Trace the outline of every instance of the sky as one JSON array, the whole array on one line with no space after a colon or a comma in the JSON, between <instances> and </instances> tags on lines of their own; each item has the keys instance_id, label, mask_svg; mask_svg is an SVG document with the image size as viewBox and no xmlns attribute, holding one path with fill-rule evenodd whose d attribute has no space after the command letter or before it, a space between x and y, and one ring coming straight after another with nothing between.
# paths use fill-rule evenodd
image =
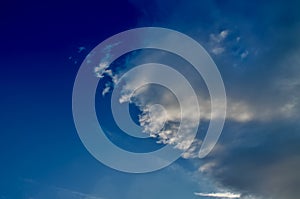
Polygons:
<instances>
[{"instance_id":1,"label":"sky","mask_svg":"<svg viewBox=\"0 0 300 199\"><path fill-rule=\"evenodd\" d=\"M300 98L300 15L298 11L300 2L295 0L281 1L232 1L210 0L196 1L146 0L80 1L21 1L0 2L1 49L0 54L1 121L0 126L0 199L125 199L196 198L289 199L298 199L300 194L300 126L299 122ZM99 80L95 102L98 119L108 138L119 147L132 152L147 152L169 145L183 152L180 158L165 168L148 173L136 174L115 170L100 162L89 153L79 137L73 120L72 107L72 92L77 73L84 60L97 45L111 36L126 30L141 27L162 27L182 32L201 44L214 61L223 79L227 97L227 112L223 131L214 149L204 159L197 156L209 124L218 114L211 116L209 93L203 79L194 73L191 65L174 54L158 50L138 50L122 56L109 66L103 65L110 52L94 68L94 74ZM110 109L110 99L117 80L127 71L139 64L155 62L171 65L188 79L196 93L201 113L201 122L197 129L197 105L190 102L191 96L185 89L181 89L180 95L186 96L184 102L185 114L181 115L189 124L183 127L185 137L173 137L180 121L178 102L170 90L154 85L135 90L142 80L154 78L155 74L142 72L135 78L126 78L119 100L123 103L130 102L130 112L134 122L142 127L145 134L152 137L143 140L126 135L116 124ZM164 104L166 113L159 108L150 110L147 104ZM195 139L191 138L190 133L196 127L198 132ZM136 92L132 99L128 97L129 92Z\"/></svg>"}]
</instances>

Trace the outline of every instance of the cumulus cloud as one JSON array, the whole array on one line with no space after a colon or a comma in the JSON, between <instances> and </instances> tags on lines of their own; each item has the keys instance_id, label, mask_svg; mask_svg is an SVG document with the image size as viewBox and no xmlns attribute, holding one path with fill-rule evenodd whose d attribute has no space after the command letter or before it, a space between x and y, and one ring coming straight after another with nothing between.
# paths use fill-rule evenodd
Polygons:
<instances>
[{"instance_id":1,"label":"cumulus cloud","mask_svg":"<svg viewBox=\"0 0 300 199\"><path fill-rule=\"evenodd\" d=\"M199 116L195 110L198 110L191 103L188 91L183 88L179 89L181 96L186 96L181 104L186 111L181 111L178 102L171 92L159 87L154 92L150 86L144 86L144 88L137 90L135 89L143 85L142 82L146 79L150 80L155 78L156 74L152 74L145 70L140 73L135 75L135 78L126 79L121 91L122 94L119 100L120 103L130 102L135 104L142 112L139 117L139 123L144 128L144 132L150 134L151 137L155 137L159 139L158 143L169 144L174 145L175 148L185 150L190 146L193 141L193 132L197 129ZM179 125L184 134L178 134ZM153 108L153 104L159 104L162 106L155 106L159 108ZM182 118L186 121L185 126L181 122ZM176 85L180 87L182 85Z\"/></svg>"},{"instance_id":2,"label":"cumulus cloud","mask_svg":"<svg viewBox=\"0 0 300 199\"><path fill-rule=\"evenodd\" d=\"M181 157L188 158L196 158L198 148L201 144L203 140L195 139L192 135L192 131L197 127L198 117L195 111L198 105L190 102L190 94L184 89L179 89L181 95L186 96L183 102L186 106L181 108L185 109L185 115L181 115L181 110L178 103L169 91L163 90L153 92L151 87L143 87L142 89L136 90L142 83L145 79L153 79L155 75L145 71L144 73L136 74L135 78L126 79L122 87L119 103L129 102L134 104L140 109L139 122L144 129L144 133L148 133L152 138L158 138L158 143L169 144L174 145L176 149L187 150ZM277 118L286 119L292 117L297 113L293 111L297 105L298 101L284 101L280 108L273 108L278 104L266 104L262 102L263 106L252 100L245 98L239 99L235 97L228 96L227 101L228 101L227 108L226 120L239 123L257 122L261 122L265 123ZM119 79L123 75L123 71L117 71L113 74L112 71L106 64L101 63L96 71L102 73L98 73L100 78L103 78L106 73L113 81L105 85L102 95L107 93L115 86ZM222 114L217 111L212 114L210 107L210 99L202 96L202 91L198 95L201 120L208 121L218 119ZM181 126L184 135L178 135L177 133L180 122L183 117L189 125ZM156 56L150 54L146 58L150 60L152 58L162 60L164 56ZM154 103L163 105L163 109L158 108L156 109L151 108ZM135 56L135 59L141 59L143 63L146 57ZM196 90L201 90L203 88L195 86Z\"/></svg>"}]
</instances>

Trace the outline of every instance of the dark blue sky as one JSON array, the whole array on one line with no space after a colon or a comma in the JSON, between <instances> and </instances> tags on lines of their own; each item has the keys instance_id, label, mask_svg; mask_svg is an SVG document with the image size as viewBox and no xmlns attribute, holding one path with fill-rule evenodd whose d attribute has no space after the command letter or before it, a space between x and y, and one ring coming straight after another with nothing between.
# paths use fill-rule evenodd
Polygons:
<instances>
[{"instance_id":1,"label":"dark blue sky","mask_svg":"<svg viewBox=\"0 0 300 199\"><path fill-rule=\"evenodd\" d=\"M172 1L117 0L109 1L9 1L0 3L0 68L1 105L0 126L0 199L17 198L21 199L74 198L98 199L173 198L202 198L194 192L204 193L225 192L239 193L244 199L277 198L296 199L299 195L300 177L298 169L300 165L299 125L300 91L300 42L299 38L300 28L299 2L294 0L269 2L251 1ZM228 98L228 109L225 127L216 149L205 159L192 158L180 159L165 169L147 174L127 174L106 167L91 156L80 141L75 128L72 115L72 91L75 78L80 65L87 54L102 41L115 34L128 29L146 26L156 26L174 29L190 36L202 44L216 62L224 81Z\"/></svg>"},{"instance_id":2,"label":"dark blue sky","mask_svg":"<svg viewBox=\"0 0 300 199\"><path fill-rule=\"evenodd\" d=\"M43 182L59 176L66 171L66 166L81 156L87 155L88 161L95 163L93 159L87 153L79 140L72 120L71 97L73 84L79 65L68 58L73 55L78 61L82 61L87 52L78 53L78 47L83 45L90 49L107 37L111 35L135 26L138 11L126 2L115 2L111 1L103 2L89 2L19 1L1 2L1 92L1 177L1 198L29 198L26 188L23 184L24 179L31 178ZM92 163L85 162L84 165ZM82 177L78 177L82 182Z\"/></svg>"}]
</instances>

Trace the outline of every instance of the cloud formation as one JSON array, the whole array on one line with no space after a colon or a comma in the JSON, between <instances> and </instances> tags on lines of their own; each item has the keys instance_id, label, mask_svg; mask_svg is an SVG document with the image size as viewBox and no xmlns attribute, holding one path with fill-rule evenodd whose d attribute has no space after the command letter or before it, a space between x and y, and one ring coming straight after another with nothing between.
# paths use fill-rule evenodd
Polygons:
<instances>
[{"instance_id":1,"label":"cloud formation","mask_svg":"<svg viewBox=\"0 0 300 199\"><path fill-rule=\"evenodd\" d=\"M236 194L228 192L226 193L199 193L195 192L194 194L197 196L209 197L220 198L240 198L240 194Z\"/></svg>"},{"instance_id":2,"label":"cloud formation","mask_svg":"<svg viewBox=\"0 0 300 199\"><path fill-rule=\"evenodd\" d=\"M182 0L175 4L170 1L153 1L151 9L144 8L142 1L131 0L138 9L143 9L143 15L139 23L144 26L161 26L178 30L189 35L201 43L212 55L222 75L226 88L228 98L227 115L225 128L218 145L206 160L198 168L198 173L205 174L223 186L231 188L241 194L241 198L252 198L295 199L299 197L300 178L298 174L300 150L299 146L300 138L299 134L300 86L299 58L300 46L299 34L300 30L299 22L300 18L298 10L299 2L293 1L287 3L280 1L275 1L271 3L253 1L245 2L238 2L225 4L218 1L193 1L188 4ZM157 110L152 113L146 105L153 99L164 95L162 93L158 96L150 95L138 96L133 102L140 107L142 112L140 121L146 132L158 137L161 142L168 144L174 144L179 148L182 141L172 139L179 119L176 101L170 101L167 95L158 99L163 104L169 104L166 108L166 115ZM209 96L200 82L195 81L191 74L186 71L186 76L190 77L197 92L201 113L201 119L206 122L218 118L218 114L211 115ZM170 65L176 65L178 60L162 54L150 54L146 58L139 55L136 59L146 60L166 61ZM199 137L183 157L197 159L193 153L202 142ZM192 104L186 108L191 114L184 116L188 118L193 126L193 114L194 106ZM129 86L124 94L123 102L129 100L127 93L131 91ZM162 124L165 124L166 128L157 133ZM142 74L139 78L150 76L148 74ZM135 84L139 82L128 81L127 84ZM167 9L171 11L166 14L162 11ZM156 117L148 116L152 114Z\"/></svg>"}]
</instances>

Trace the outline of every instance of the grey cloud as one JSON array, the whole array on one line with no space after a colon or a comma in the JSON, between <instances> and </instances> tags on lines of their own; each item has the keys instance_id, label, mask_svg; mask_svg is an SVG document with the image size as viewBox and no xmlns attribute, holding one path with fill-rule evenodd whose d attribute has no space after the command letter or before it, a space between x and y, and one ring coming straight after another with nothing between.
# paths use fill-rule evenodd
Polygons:
<instances>
[{"instance_id":1,"label":"grey cloud","mask_svg":"<svg viewBox=\"0 0 300 199\"><path fill-rule=\"evenodd\" d=\"M284 125L270 123L268 126L257 123L254 123L241 126L237 124L228 125L224 132L220 141L221 150L217 150L213 153L208 161L211 165L212 169L199 170L213 177L219 182L228 187L234 188L246 195L253 195L262 196L265 198L284 198L295 199L299 197L300 176L298 170L300 163L300 155L299 144L300 138L299 131L299 127L294 124L290 123ZM289 127L293 124L293 128Z\"/></svg>"},{"instance_id":2,"label":"grey cloud","mask_svg":"<svg viewBox=\"0 0 300 199\"><path fill-rule=\"evenodd\" d=\"M243 198L276 198L294 199L299 198L300 177L298 170L300 163L300 150L299 146L300 136L299 130L300 90L300 60L299 56L300 50L300 41L299 37L300 27L299 1L275 1L271 2L253 1L239 1L235 2L215 1L180 1L175 4L169 1L154 1L146 8L140 6L140 1L131 1L144 12L140 21L140 25L156 25L175 29L186 33L199 41L205 48L209 49L209 35L218 33L223 30L231 30L225 43L226 52L218 53L213 57L222 74L230 101L245 104L246 109L237 106L238 110L251 113L252 119L242 123L238 122L227 121L226 126L220 141L219 145L211 156L206 159L207 167L201 169L224 186L241 193Z\"/></svg>"}]
</instances>

